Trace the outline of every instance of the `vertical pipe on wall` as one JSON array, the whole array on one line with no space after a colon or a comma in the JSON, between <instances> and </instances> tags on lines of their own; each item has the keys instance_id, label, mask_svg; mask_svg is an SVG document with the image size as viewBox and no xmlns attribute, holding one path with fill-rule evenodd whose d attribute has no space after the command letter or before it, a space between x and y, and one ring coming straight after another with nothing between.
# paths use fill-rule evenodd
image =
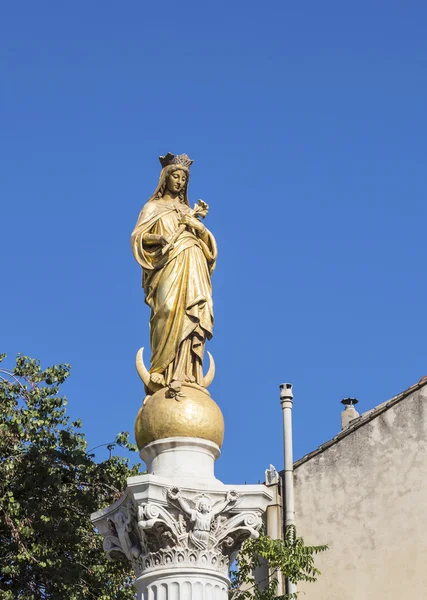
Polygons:
<instances>
[{"instance_id":1,"label":"vertical pipe on wall","mask_svg":"<svg viewBox=\"0 0 427 600\"><path fill-rule=\"evenodd\" d=\"M288 383L280 384L280 398L282 410L284 443L284 485L285 517L285 533L290 526L295 526L294 486L293 469L293 454L292 431L292 413L293 399L292 384ZM297 590L297 585L287 579L287 593L291 594L295 594Z\"/></svg>"}]
</instances>

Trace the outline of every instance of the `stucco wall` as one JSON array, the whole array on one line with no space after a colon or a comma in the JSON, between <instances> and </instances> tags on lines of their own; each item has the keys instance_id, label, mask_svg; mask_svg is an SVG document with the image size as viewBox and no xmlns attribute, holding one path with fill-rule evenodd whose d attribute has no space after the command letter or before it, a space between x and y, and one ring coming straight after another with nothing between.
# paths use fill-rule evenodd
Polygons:
<instances>
[{"instance_id":1,"label":"stucco wall","mask_svg":"<svg viewBox=\"0 0 427 600\"><path fill-rule=\"evenodd\" d=\"M427 386L423 386L335 444L301 464L295 469L296 519L298 532L308 544L329 543L330 549L318 557L317 566L323 571L317 583L298 586L306 592L306 600L427 600Z\"/></svg>"}]
</instances>

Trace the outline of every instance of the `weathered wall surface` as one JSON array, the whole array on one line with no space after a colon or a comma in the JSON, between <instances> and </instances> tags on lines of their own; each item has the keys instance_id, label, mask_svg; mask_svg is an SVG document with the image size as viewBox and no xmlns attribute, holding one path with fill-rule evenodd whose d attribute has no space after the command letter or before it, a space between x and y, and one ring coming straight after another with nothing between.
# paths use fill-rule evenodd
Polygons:
<instances>
[{"instance_id":1,"label":"weathered wall surface","mask_svg":"<svg viewBox=\"0 0 427 600\"><path fill-rule=\"evenodd\" d=\"M317 558L317 564L322 573L317 583L300 585L299 589L305 591L307 600L427 600L427 386L423 386L322 452L299 465L295 471L296 517L298 533L303 536L307 544L329 543L330 549Z\"/></svg>"}]
</instances>

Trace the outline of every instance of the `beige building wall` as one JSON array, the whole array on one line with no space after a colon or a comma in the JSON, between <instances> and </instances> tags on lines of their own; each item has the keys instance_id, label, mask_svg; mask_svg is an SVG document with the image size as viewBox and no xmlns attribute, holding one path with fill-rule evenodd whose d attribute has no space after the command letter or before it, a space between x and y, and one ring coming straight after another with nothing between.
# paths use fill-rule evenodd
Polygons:
<instances>
[{"instance_id":1,"label":"beige building wall","mask_svg":"<svg viewBox=\"0 0 427 600\"><path fill-rule=\"evenodd\" d=\"M322 573L317 583L298 586L309 600L427 600L427 385L424 381L352 422L348 429L310 455L297 462L295 470L296 518L298 534L303 536L306 544L329 544L330 549L318 557L317 564Z\"/></svg>"}]
</instances>

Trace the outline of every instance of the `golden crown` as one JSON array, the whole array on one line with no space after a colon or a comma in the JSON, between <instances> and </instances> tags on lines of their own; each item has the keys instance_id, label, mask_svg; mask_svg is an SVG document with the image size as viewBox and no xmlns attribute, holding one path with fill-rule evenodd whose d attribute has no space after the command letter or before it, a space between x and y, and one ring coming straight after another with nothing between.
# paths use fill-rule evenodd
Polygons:
<instances>
[{"instance_id":1,"label":"golden crown","mask_svg":"<svg viewBox=\"0 0 427 600\"><path fill-rule=\"evenodd\" d=\"M172 164L179 165L188 169L194 161L189 158L187 154L175 155L171 153L168 153L164 156L159 156L159 160L163 168Z\"/></svg>"}]
</instances>

